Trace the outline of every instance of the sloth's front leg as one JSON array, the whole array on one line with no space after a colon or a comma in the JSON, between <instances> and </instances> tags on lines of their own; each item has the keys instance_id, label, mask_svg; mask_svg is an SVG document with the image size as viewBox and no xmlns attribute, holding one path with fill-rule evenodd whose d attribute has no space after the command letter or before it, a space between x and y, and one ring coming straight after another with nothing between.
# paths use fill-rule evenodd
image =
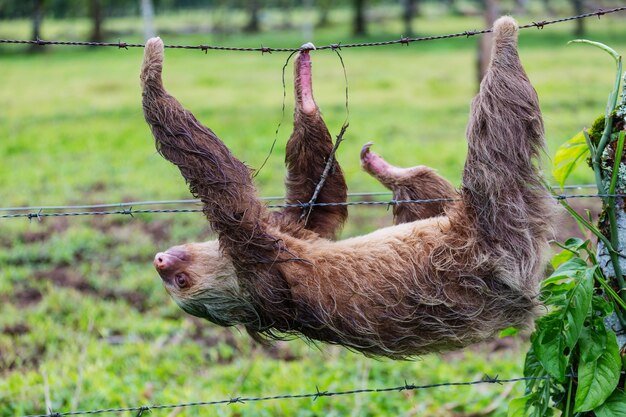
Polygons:
<instances>
[{"instance_id":1,"label":"sloth's front leg","mask_svg":"<svg viewBox=\"0 0 626 417\"><path fill-rule=\"evenodd\" d=\"M287 204L309 203L320 180L333 148L331 136L313 96L311 62L310 50L302 50L294 61L294 78L295 106L293 131L286 147L286 163L288 172L285 180ZM280 223L295 223L326 238L334 238L348 216L346 205L336 205L334 206L314 206L310 208L290 207L277 214L276 220ZM341 169L335 158L322 189L321 187L315 203L344 203L347 198L347 186ZM314 48L308 43L302 46Z\"/></svg>"},{"instance_id":2,"label":"sloth's front leg","mask_svg":"<svg viewBox=\"0 0 626 417\"><path fill-rule=\"evenodd\" d=\"M151 128L159 152L168 160L178 166L192 193L202 200L204 213L219 237L220 248L231 256L236 265L244 269L252 268L259 263L271 263L276 260L279 241L268 233L268 214L265 207L258 199L251 178L249 168L234 156L212 130L204 126L172 96L167 93L162 82L164 47L160 38L152 38L146 44L141 76L143 91L143 109L145 118Z\"/></svg>"}]
</instances>

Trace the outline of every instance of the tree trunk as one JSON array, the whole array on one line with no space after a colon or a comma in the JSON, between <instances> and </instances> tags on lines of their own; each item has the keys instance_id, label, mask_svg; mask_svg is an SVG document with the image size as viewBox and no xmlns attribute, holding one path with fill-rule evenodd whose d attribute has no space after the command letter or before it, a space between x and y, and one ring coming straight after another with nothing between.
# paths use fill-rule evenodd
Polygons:
<instances>
[{"instance_id":1,"label":"tree trunk","mask_svg":"<svg viewBox=\"0 0 626 417\"><path fill-rule=\"evenodd\" d=\"M524 15L527 13L529 0L516 0L515 3L515 14L518 15Z\"/></svg>"},{"instance_id":2,"label":"tree trunk","mask_svg":"<svg viewBox=\"0 0 626 417\"><path fill-rule=\"evenodd\" d=\"M543 0L543 2L547 15L552 16L553 16L557 13L556 12L551 2L551 0Z\"/></svg>"},{"instance_id":3,"label":"tree trunk","mask_svg":"<svg viewBox=\"0 0 626 417\"><path fill-rule=\"evenodd\" d=\"M367 34L366 21L365 14L366 0L353 0L354 15L353 18L353 34L359 36L363 36Z\"/></svg>"},{"instance_id":4,"label":"tree trunk","mask_svg":"<svg viewBox=\"0 0 626 417\"><path fill-rule=\"evenodd\" d=\"M314 31L313 14L313 0L303 0L303 9L305 13L305 19L302 27L303 39L306 42L313 42Z\"/></svg>"},{"instance_id":5,"label":"tree trunk","mask_svg":"<svg viewBox=\"0 0 626 417\"><path fill-rule=\"evenodd\" d=\"M479 86L487 70L490 60L491 50L493 35L489 33L481 36L478 43L477 66L477 80ZM499 14L499 4L498 0L483 0L484 8L484 15L486 27L492 27Z\"/></svg>"},{"instance_id":6,"label":"tree trunk","mask_svg":"<svg viewBox=\"0 0 626 417\"><path fill-rule=\"evenodd\" d=\"M413 24L412 26L413 19L416 14L417 0L403 0L404 8L403 12L404 30L404 36L410 37L414 37Z\"/></svg>"},{"instance_id":7,"label":"tree trunk","mask_svg":"<svg viewBox=\"0 0 626 417\"><path fill-rule=\"evenodd\" d=\"M319 13L319 19L316 26L322 28L320 27L325 27L329 26L330 22L330 18L329 17L330 13L330 9L332 4L331 0L320 0L317 1Z\"/></svg>"},{"instance_id":8,"label":"tree trunk","mask_svg":"<svg viewBox=\"0 0 626 417\"><path fill-rule=\"evenodd\" d=\"M248 3L248 14L249 12L248 23L244 27L244 31L248 33L256 33L260 32L260 24L259 17L260 5L259 0L248 0L247 5Z\"/></svg>"},{"instance_id":9,"label":"tree trunk","mask_svg":"<svg viewBox=\"0 0 626 417\"><path fill-rule=\"evenodd\" d=\"M32 40L41 39L41 28L43 19L44 9L44 4L45 0L34 0L32 14ZM44 47L34 44L36 45L31 45L30 50L33 51L40 51Z\"/></svg>"},{"instance_id":10,"label":"tree trunk","mask_svg":"<svg viewBox=\"0 0 626 417\"><path fill-rule=\"evenodd\" d=\"M610 256L604 244L600 240L598 247L597 259L603 274L609 282L616 280L615 273ZM619 248L626 248L626 213L623 198L616 198L615 201L617 224L618 224L618 234ZM626 329L623 328L616 314L617 313L613 313L604 319L607 329L614 331L617 337L618 345L622 349L626 344ZM626 271L626 259L620 256L619 263L622 271ZM610 179L612 173L604 171L602 177ZM606 211L606 206L602 208ZM624 156L622 160L626 160ZM618 179L618 187L620 186ZM626 184L622 184L625 188ZM602 223L600 226L603 227Z\"/></svg>"},{"instance_id":11,"label":"tree trunk","mask_svg":"<svg viewBox=\"0 0 626 417\"><path fill-rule=\"evenodd\" d=\"M615 197L615 213L617 229L617 247L613 248L619 253L618 262L623 275L626 270L626 259L623 255L626 245L626 199L622 197ZM598 247L597 260L604 276L621 297L623 296L610 255L605 245L599 240ZM615 312L605 319L606 328L616 333L618 344L622 350L626 348L626 331ZM612 121L612 131L621 130L626 122L626 82L622 87L621 101L617 105L615 115ZM601 231L610 231L603 233L612 240L611 230L607 208L608 202L603 201L603 211L598 224ZM601 165L601 179L606 184L611 183L613 162L609 160ZM618 175L616 184L615 193L622 195L626 192L626 180L622 175ZM618 173L626 164L626 148L622 155ZM609 144L606 149L612 149ZM608 152L609 157L614 152ZM612 167L607 170L607 166Z\"/></svg>"},{"instance_id":12,"label":"tree trunk","mask_svg":"<svg viewBox=\"0 0 626 417\"><path fill-rule=\"evenodd\" d=\"M102 6L102 0L90 0L89 7L89 13L92 20L92 31L90 37L90 42L102 42L104 39L103 30L104 12Z\"/></svg>"},{"instance_id":13,"label":"tree trunk","mask_svg":"<svg viewBox=\"0 0 626 417\"><path fill-rule=\"evenodd\" d=\"M154 8L152 0L141 0L140 5L144 28L144 39L149 39L157 35L156 34L154 20Z\"/></svg>"},{"instance_id":14,"label":"tree trunk","mask_svg":"<svg viewBox=\"0 0 626 417\"><path fill-rule=\"evenodd\" d=\"M584 19L577 19L575 22L574 36L579 37L583 37L585 32ZM584 13L584 0L572 0L572 4L574 8L574 15L580 15Z\"/></svg>"}]
</instances>

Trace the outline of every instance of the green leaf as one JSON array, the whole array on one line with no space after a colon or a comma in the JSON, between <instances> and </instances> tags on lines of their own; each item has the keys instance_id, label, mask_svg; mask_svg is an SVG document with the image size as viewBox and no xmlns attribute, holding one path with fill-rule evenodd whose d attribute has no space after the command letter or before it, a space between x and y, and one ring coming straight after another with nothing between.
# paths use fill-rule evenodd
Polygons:
<instances>
[{"instance_id":1,"label":"green leaf","mask_svg":"<svg viewBox=\"0 0 626 417\"><path fill-rule=\"evenodd\" d=\"M558 282L564 280L569 280L575 277L576 274L581 272L587 269L588 267L587 263L583 260L577 257L569 260L563 263L546 279L542 282L542 286L547 286Z\"/></svg>"},{"instance_id":2,"label":"green leaf","mask_svg":"<svg viewBox=\"0 0 626 417\"><path fill-rule=\"evenodd\" d=\"M570 250L564 250L552 257L551 263L554 268L558 268L559 266L560 265L576 256L576 253L575 253Z\"/></svg>"},{"instance_id":3,"label":"green leaf","mask_svg":"<svg viewBox=\"0 0 626 417\"><path fill-rule=\"evenodd\" d=\"M605 317L612 313L615 309L614 305L610 302L606 300L603 296L598 295L594 295L592 301L592 307L593 311L601 315L598 317Z\"/></svg>"},{"instance_id":4,"label":"green leaf","mask_svg":"<svg viewBox=\"0 0 626 417\"><path fill-rule=\"evenodd\" d=\"M615 334L607 332L607 340L606 349L598 359L587 363L582 356L578 368L578 385L576 393L575 406L574 411L578 412L589 411L603 404L615 389L619 381L621 367L621 363L618 344Z\"/></svg>"},{"instance_id":5,"label":"green leaf","mask_svg":"<svg viewBox=\"0 0 626 417\"><path fill-rule=\"evenodd\" d=\"M589 155L589 149L583 132L581 131L558 148L554 160L553 174L555 178L559 183L562 188L567 178L580 161Z\"/></svg>"},{"instance_id":6,"label":"green leaf","mask_svg":"<svg viewBox=\"0 0 626 417\"><path fill-rule=\"evenodd\" d=\"M499 337L502 338L510 336L515 336L519 334L519 329L514 327L509 327L505 329L504 329L500 332Z\"/></svg>"},{"instance_id":7,"label":"green leaf","mask_svg":"<svg viewBox=\"0 0 626 417\"><path fill-rule=\"evenodd\" d=\"M567 348L564 337L562 337L563 326L557 322L550 322L551 327L545 326L538 330L537 336L532 342L537 356L546 372L557 379L562 382L565 374L567 364L572 350Z\"/></svg>"},{"instance_id":8,"label":"green leaf","mask_svg":"<svg viewBox=\"0 0 626 417\"><path fill-rule=\"evenodd\" d=\"M622 391L616 390L603 404L593 410L596 416L597 417L626 417L626 394Z\"/></svg>"},{"instance_id":9,"label":"green leaf","mask_svg":"<svg viewBox=\"0 0 626 417\"><path fill-rule=\"evenodd\" d=\"M570 259L575 256L580 258L580 250L587 248L590 242L588 239L584 241L579 238L569 238L562 244L556 242L556 245L563 249L560 253L554 256L552 260L552 266L556 269L562 264Z\"/></svg>"},{"instance_id":10,"label":"green leaf","mask_svg":"<svg viewBox=\"0 0 626 417\"><path fill-rule=\"evenodd\" d=\"M529 400L531 400L534 394L530 394L523 397L517 398L513 400L509 403L507 417L527 417L527 410L529 406Z\"/></svg>"},{"instance_id":11,"label":"green leaf","mask_svg":"<svg viewBox=\"0 0 626 417\"><path fill-rule=\"evenodd\" d=\"M575 286L568 291L558 309L538 321L538 328L532 339L532 345L536 355L547 373L560 381L564 381L566 369L573 349L577 343L583 327L584 321L590 311L592 298L595 267L582 269L575 267L583 265L573 259L562 265L553 275L566 277L571 274L576 282Z\"/></svg>"},{"instance_id":12,"label":"green leaf","mask_svg":"<svg viewBox=\"0 0 626 417\"><path fill-rule=\"evenodd\" d=\"M585 324L589 325L584 326L579 339L581 362L587 362L587 363L595 361L605 352L607 344L607 332L602 318L598 317L594 318L588 317Z\"/></svg>"}]
</instances>

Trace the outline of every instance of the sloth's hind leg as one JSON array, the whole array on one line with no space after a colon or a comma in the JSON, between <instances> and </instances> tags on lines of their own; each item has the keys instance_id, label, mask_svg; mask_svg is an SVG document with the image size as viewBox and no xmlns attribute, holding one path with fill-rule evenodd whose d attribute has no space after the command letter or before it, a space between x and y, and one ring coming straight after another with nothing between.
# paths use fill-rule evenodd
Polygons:
<instances>
[{"instance_id":1,"label":"sloth's hind leg","mask_svg":"<svg viewBox=\"0 0 626 417\"><path fill-rule=\"evenodd\" d=\"M436 200L428 202L398 203L393 206L394 224L405 223L445 214L445 209L457 196L453 186L431 168L424 166L419 166L408 168L400 168L389 164L381 157L370 150L371 142L363 146L361 153L361 164L363 169L379 181L382 185L391 190L395 201L416 200Z\"/></svg>"}]
</instances>

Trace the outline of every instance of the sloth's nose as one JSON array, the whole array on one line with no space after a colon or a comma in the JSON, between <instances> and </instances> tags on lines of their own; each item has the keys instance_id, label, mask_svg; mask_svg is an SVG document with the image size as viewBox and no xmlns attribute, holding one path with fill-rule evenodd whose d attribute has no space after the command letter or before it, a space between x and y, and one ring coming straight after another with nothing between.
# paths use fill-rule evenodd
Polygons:
<instances>
[{"instance_id":1,"label":"sloth's nose","mask_svg":"<svg viewBox=\"0 0 626 417\"><path fill-rule=\"evenodd\" d=\"M157 253L153 262L156 269L162 279L169 281L173 275L184 267L189 257L187 251L180 247L175 247L163 252Z\"/></svg>"},{"instance_id":2,"label":"sloth's nose","mask_svg":"<svg viewBox=\"0 0 626 417\"><path fill-rule=\"evenodd\" d=\"M173 257L164 252L159 252L161 253L157 253L154 259L154 264L157 270L160 271L164 271L171 268L174 265L175 261Z\"/></svg>"}]
</instances>

